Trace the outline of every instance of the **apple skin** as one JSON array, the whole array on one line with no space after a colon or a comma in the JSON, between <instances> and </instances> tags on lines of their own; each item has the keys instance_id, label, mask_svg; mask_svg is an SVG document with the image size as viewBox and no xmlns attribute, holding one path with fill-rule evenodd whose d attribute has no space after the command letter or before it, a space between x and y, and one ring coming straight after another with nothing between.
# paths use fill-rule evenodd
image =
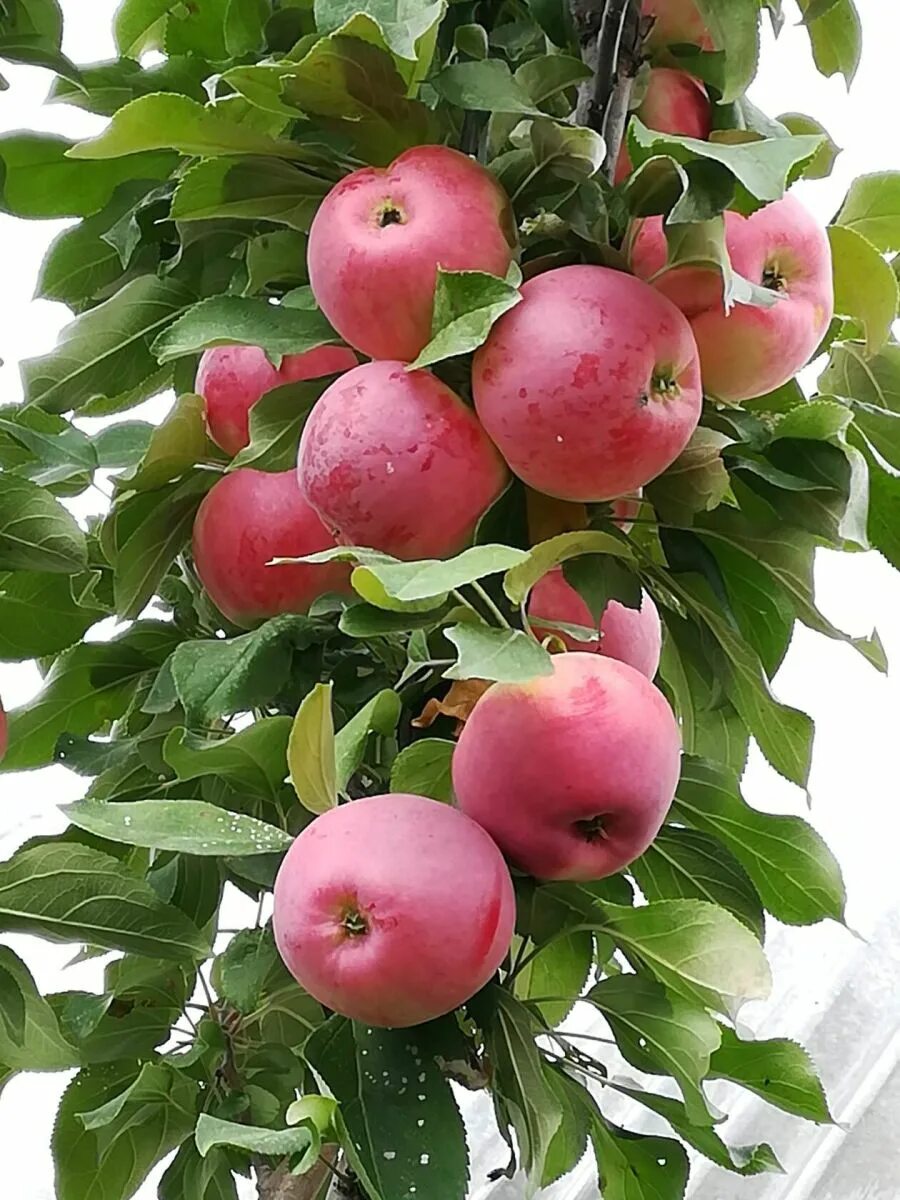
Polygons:
<instances>
[{"instance_id":1,"label":"apple skin","mask_svg":"<svg viewBox=\"0 0 900 1200\"><path fill-rule=\"evenodd\" d=\"M699 358L688 321L672 303L634 276L600 266L567 266L539 275L522 286L523 302L499 319L474 359L473 388L476 409L483 425L514 473L533 489L559 499L582 502L608 501L633 493L663 472L684 449L699 421L702 404Z\"/></svg>"},{"instance_id":2,"label":"apple skin","mask_svg":"<svg viewBox=\"0 0 900 1200\"><path fill-rule=\"evenodd\" d=\"M1 702L0 704L0 762L2 762L8 748L8 719Z\"/></svg>"},{"instance_id":3,"label":"apple skin","mask_svg":"<svg viewBox=\"0 0 900 1200\"><path fill-rule=\"evenodd\" d=\"M577 625L596 630L597 626L586 603L575 589L566 581L562 568L558 567L543 577L532 591L528 609L529 621L536 635L542 639L551 635L561 640L569 651L597 653L626 663L652 681L659 667L662 637L660 617L654 601L643 591L641 609L632 609L614 600L610 601L601 618L599 629L599 639L591 643L580 641L562 631L549 628L540 623L546 621Z\"/></svg>"},{"instance_id":4,"label":"apple skin","mask_svg":"<svg viewBox=\"0 0 900 1200\"><path fill-rule=\"evenodd\" d=\"M427 370L409 372L400 361L377 361L358 366L331 385L319 399L304 428L299 450L298 473L302 492L340 543L377 549L403 559L443 558L461 551L470 540L478 519L509 483L506 467L471 409L453 391Z\"/></svg>"},{"instance_id":5,"label":"apple skin","mask_svg":"<svg viewBox=\"0 0 900 1200\"><path fill-rule=\"evenodd\" d=\"M727 250L736 273L761 286L773 275L782 299L771 308L738 304L727 314L724 309L721 276L716 272L687 267L670 270L655 281L655 287L680 307L689 318L699 348L705 393L724 403L736 403L767 394L790 380L809 362L827 330L835 310L831 250L825 231L796 197L788 195L747 217L731 211L725 214ZM632 243L631 264L637 275L647 279L665 267L667 246L661 217L643 220Z\"/></svg>"},{"instance_id":6,"label":"apple skin","mask_svg":"<svg viewBox=\"0 0 900 1200\"><path fill-rule=\"evenodd\" d=\"M294 471L272 473L240 468L220 479L202 502L195 521L193 536L193 557L198 576L218 609L234 624L249 628L280 613L304 613L321 594L349 590L349 567L344 563L267 565L274 557L300 557L334 547L334 540L301 495Z\"/></svg>"},{"instance_id":7,"label":"apple skin","mask_svg":"<svg viewBox=\"0 0 900 1200\"><path fill-rule=\"evenodd\" d=\"M633 667L595 653L566 653L553 657L554 674L521 684L495 685L480 699L465 726L453 758L453 782L460 809L482 825L513 864L542 880L584 880L601 879L622 869L645 851L660 829L671 804L679 776L681 736L674 716L662 693ZM602 835L590 829L590 822L602 820Z\"/></svg>"},{"instance_id":8,"label":"apple skin","mask_svg":"<svg viewBox=\"0 0 900 1200\"><path fill-rule=\"evenodd\" d=\"M212 440L232 458L250 443L249 420L250 410L264 394L281 386L343 372L357 365L357 355L346 347L322 346L302 354L285 356L278 370L269 361L262 348L248 345L227 345L205 351L201 358L195 382L196 392L204 398L207 429Z\"/></svg>"},{"instance_id":9,"label":"apple skin","mask_svg":"<svg viewBox=\"0 0 900 1200\"><path fill-rule=\"evenodd\" d=\"M692 44L706 51L715 50L715 44L705 23L693 0L644 0L642 7L642 16L654 18L654 23L645 44L649 53L664 52L669 45Z\"/></svg>"},{"instance_id":10,"label":"apple skin","mask_svg":"<svg viewBox=\"0 0 900 1200\"><path fill-rule=\"evenodd\" d=\"M313 293L322 311L344 340L372 358L413 361L430 339L434 289L438 265L447 270L475 270L505 276L513 257L516 230L508 199L492 174L468 156L443 146L420 146L404 152L387 168L365 167L346 177L334 187L321 204L311 226L308 249L308 266Z\"/></svg>"},{"instance_id":11,"label":"apple skin","mask_svg":"<svg viewBox=\"0 0 900 1200\"><path fill-rule=\"evenodd\" d=\"M651 71L645 96L636 113L643 124L655 131L704 140L708 139L712 125L711 103L703 84L688 73L660 66ZM617 162L614 182L619 185L631 174L632 164L626 141L622 145Z\"/></svg>"},{"instance_id":12,"label":"apple skin","mask_svg":"<svg viewBox=\"0 0 900 1200\"><path fill-rule=\"evenodd\" d=\"M275 883L273 925L277 946L288 969L310 994L329 1009L373 1027L404 1028L434 1019L459 1007L490 980L508 952L515 920L515 895L503 856L482 828L454 808L416 795L392 794L365 798L327 811L303 831L286 854ZM348 930L348 918L368 929Z\"/></svg>"}]
</instances>

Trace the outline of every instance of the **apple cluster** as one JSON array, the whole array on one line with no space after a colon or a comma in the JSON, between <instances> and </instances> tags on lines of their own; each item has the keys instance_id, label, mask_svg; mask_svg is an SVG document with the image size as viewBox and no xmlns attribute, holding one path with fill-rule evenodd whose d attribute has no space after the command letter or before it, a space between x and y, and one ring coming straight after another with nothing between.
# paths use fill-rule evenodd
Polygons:
<instances>
[{"instance_id":1,"label":"apple cluster","mask_svg":"<svg viewBox=\"0 0 900 1200\"><path fill-rule=\"evenodd\" d=\"M334 375L305 422L296 473L233 469L207 494L193 535L196 568L213 601L229 620L244 627L281 612L304 612L320 594L348 589L348 567L339 563L266 565L275 557L301 557L337 544L369 547L406 560L450 557L470 544L477 522L515 475L534 493L562 502L607 503L624 519L641 489L665 471L685 449L699 422L704 397L728 405L766 394L790 380L814 353L834 313L828 238L791 195L748 216L726 213L726 245L736 273L774 294L772 306L725 306L721 273L704 266L671 266L663 218L638 220L627 238L630 272L592 265L564 266L531 276L521 288L522 301L498 320L472 363L472 407L429 370L409 368L430 340L437 268L506 275L515 257L515 227L509 200L488 170L455 149L420 145L386 168L361 168L338 183L321 204L308 237L309 275L317 304L345 344L285 358L277 370L257 347L221 347L205 353L198 376L211 438L231 456L249 444L248 412L264 393L288 382ZM625 868L651 844L669 811L679 775L680 733L673 712L654 683L661 649L660 615L648 594L636 610L611 601L599 624L557 567L532 592L528 617L536 634L563 643L552 674L523 684L493 686L480 698L461 735L452 761L455 808L409 794L375 796L330 810L301 833L284 860L275 888L275 934L291 973L325 1006L371 1025L403 1027L431 1019L462 1004L492 977L509 951L516 913L510 866L541 880L597 880ZM653 130L708 139L714 112L704 85L672 64L663 47L677 41L713 48L693 4L647 2L657 56L637 112ZM561 624L595 629L593 644L555 632ZM626 180L632 167L626 147L616 167L616 181Z\"/></svg>"}]
</instances>

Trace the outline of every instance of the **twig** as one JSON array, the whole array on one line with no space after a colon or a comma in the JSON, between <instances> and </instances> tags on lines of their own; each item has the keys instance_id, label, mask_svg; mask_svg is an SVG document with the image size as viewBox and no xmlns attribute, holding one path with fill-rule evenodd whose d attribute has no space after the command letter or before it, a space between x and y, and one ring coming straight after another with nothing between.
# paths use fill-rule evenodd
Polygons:
<instances>
[{"instance_id":1,"label":"twig","mask_svg":"<svg viewBox=\"0 0 900 1200\"><path fill-rule=\"evenodd\" d=\"M571 0L573 17L582 46L582 57L592 71L592 78L582 86L576 110L576 122L603 135L607 149L604 170L607 179L612 180L624 136L634 79L640 67L641 23L639 0L606 0L599 14L596 0Z\"/></svg>"}]
</instances>

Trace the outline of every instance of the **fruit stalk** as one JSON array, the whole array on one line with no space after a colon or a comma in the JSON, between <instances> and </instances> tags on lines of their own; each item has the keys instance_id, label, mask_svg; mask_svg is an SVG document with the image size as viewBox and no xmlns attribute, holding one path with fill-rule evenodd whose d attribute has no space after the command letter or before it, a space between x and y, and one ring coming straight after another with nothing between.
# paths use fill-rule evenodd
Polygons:
<instances>
[{"instance_id":1,"label":"fruit stalk","mask_svg":"<svg viewBox=\"0 0 900 1200\"><path fill-rule=\"evenodd\" d=\"M576 123L593 129L604 137L608 149L603 173L611 180L623 141L634 79L640 66L641 20L639 0L607 0L599 4L594 0L570 0L572 16L582 49L582 57L593 73L592 78L582 85L575 114Z\"/></svg>"}]
</instances>

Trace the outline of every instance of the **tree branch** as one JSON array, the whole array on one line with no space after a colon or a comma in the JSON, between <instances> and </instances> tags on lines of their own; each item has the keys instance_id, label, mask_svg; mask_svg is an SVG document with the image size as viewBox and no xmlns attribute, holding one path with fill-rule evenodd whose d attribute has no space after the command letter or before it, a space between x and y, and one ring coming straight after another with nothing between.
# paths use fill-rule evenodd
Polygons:
<instances>
[{"instance_id":1,"label":"tree branch","mask_svg":"<svg viewBox=\"0 0 900 1200\"><path fill-rule=\"evenodd\" d=\"M337 1146L325 1146L322 1151L322 1159L305 1175L295 1176L285 1167L271 1168L262 1164L256 1164L257 1188L259 1200L323 1200L339 1151Z\"/></svg>"},{"instance_id":2,"label":"tree branch","mask_svg":"<svg viewBox=\"0 0 900 1200\"><path fill-rule=\"evenodd\" d=\"M582 57L592 72L592 78L581 86L576 112L576 122L603 135L607 147L604 172L610 181L614 173L626 126L633 83L641 64L641 25L640 0L570 0L573 19L582 49Z\"/></svg>"}]
</instances>

